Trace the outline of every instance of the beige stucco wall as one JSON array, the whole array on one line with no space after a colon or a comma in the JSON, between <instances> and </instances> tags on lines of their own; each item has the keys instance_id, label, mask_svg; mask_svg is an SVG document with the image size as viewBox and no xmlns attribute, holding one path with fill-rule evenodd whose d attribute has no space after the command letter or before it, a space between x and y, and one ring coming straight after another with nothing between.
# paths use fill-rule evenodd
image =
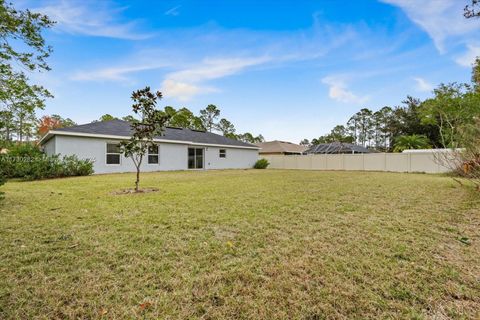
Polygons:
<instances>
[{"instance_id":1,"label":"beige stucco wall","mask_svg":"<svg viewBox=\"0 0 480 320\"><path fill-rule=\"evenodd\" d=\"M269 168L278 169L293 169L316 170L345 170L368 171L414 172L437 173L449 172L448 167L440 164L436 159L435 153L429 152L419 153L385 153L363 154L337 154L303 155L260 155L260 158L266 158L270 163Z\"/></svg>"}]
</instances>

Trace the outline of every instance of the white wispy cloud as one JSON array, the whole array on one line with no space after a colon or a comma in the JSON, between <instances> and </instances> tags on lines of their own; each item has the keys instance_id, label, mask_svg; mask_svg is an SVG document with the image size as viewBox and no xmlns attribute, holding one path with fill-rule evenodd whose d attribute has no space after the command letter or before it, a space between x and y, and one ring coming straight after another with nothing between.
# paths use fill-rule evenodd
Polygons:
<instances>
[{"instance_id":1,"label":"white wispy cloud","mask_svg":"<svg viewBox=\"0 0 480 320\"><path fill-rule=\"evenodd\" d=\"M267 63L272 60L268 57L233 57L229 58L208 58L193 66L167 74L162 84L161 90L165 93L166 96L176 98L182 101L190 100L193 96L203 92L210 92L219 91L218 89L201 85L206 81L221 78L239 73L247 68Z\"/></svg>"},{"instance_id":2,"label":"white wispy cloud","mask_svg":"<svg viewBox=\"0 0 480 320\"><path fill-rule=\"evenodd\" d=\"M407 0L380 0L382 2L397 6L402 9L409 18L427 33L434 43L438 51L443 54L460 45L464 47L465 53L454 59L460 65L470 67L474 59L471 55L478 54L478 47L474 46L478 43L478 35L480 31L480 25L471 19L467 19L463 16L463 12L466 2L457 0L431 0L427 1Z\"/></svg>"},{"instance_id":3,"label":"white wispy cloud","mask_svg":"<svg viewBox=\"0 0 480 320\"><path fill-rule=\"evenodd\" d=\"M451 0L437 0L423 1L420 3L416 0L380 0L386 3L400 7L406 14L409 18L427 32L434 42L437 48L441 52L445 52L445 41L450 37L464 36L480 29L479 25L471 21L464 18L463 13L463 9L465 5L465 1Z\"/></svg>"},{"instance_id":4,"label":"white wispy cloud","mask_svg":"<svg viewBox=\"0 0 480 320\"><path fill-rule=\"evenodd\" d=\"M192 97L200 94L204 94L214 92L218 92L219 90L215 88L196 84L188 83L183 82L170 79L165 79L162 83L161 91L168 97L172 97L177 99L183 102L191 100Z\"/></svg>"},{"instance_id":5,"label":"white wispy cloud","mask_svg":"<svg viewBox=\"0 0 480 320\"><path fill-rule=\"evenodd\" d=\"M195 82L219 78L237 73L248 67L249 67L265 63L271 61L271 58L265 56L263 57L242 57L220 58L207 58L202 61L201 64L172 73L167 75L167 77L175 80L190 81Z\"/></svg>"},{"instance_id":6,"label":"white wispy cloud","mask_svg":"<svg viewBox=\"0 0 480 320\"><path fill-rule=\"evenodd\" d=\"M470 68L474 62L476 58L476 57L480 56L480 46L471 45L467 45L467 51L463 54L457 57L455 60L458 64Z\"/></svg>"},{"instance_id":7,"label":"white wispy cloud","mask_svg":"<svg viewBox=\"0 0 480 320\"><path fill-rule=\"evenodd\" d=\"M429 92L433 90L434 86L430 83L424 79L420 77L415 77L414 79L416 83L416 90L422 92Z\"/></svg>"},{"instance_id":8,"label":"white wispy cloud","mask_svg":"<svg viewBox=\"0 0 480 320\"><path fill-rule=\"evenodd\" d=\"M164 12L166 13L163 14L167 15L172 16L178 16L180 13L178 9L182 6L180 5L176 5L178 6L173 7L170 9Z\"/></svg>"},{"instance_id":9,"label":"white wispy cloud","mask_svg":"<svg viewBox=\"0 0 480 320\"><path fill-rule=\"evenodd\" d=\"M73 74L70 78L71 80L84 81L128 81L130 74L148 70L160 69L169 65L167 64L143 64L138 65L134 64L135 65L126 65L114 67L100 68L95 70L85 71L79 71Z\"/></svg>"},{"instance_id":10,"label":"white wispy cloud","mask_svg":"<svg viewBox=\"0 0 480 320\"><path fill-rule=\"evenodd\" d=\"M368 101L369 97L367 96L359 96L355 94L347 88L347 84L344 78L340 76L331 75L333 76L327 76L322 79L322 83L326 84L329 88L329 97L334 100L344 103L351 103L362 104Z\"/></svg>"},{"instance_id":11,"label":"white wispy cloud","mask_svg":"<svg viewBox=\"0 0 480 320\"><path fill-rule=\"evenodd\" d=\"M62 1L48 1L31 10L45 14L53 20L57 22L53 30L74 34L124 39L135 40L145 39L152 35L136 31L137 23L136 21L123 22L119 21L119 15L125 9L112 6L109 2L105 1L89 2L90 1L78 2Z\"/></svg>"},{"instance_id":12,"label":"white wispy cloud","mask_svg":"<svg viewBox=\"0 0 480 320\"><path fill-rule=\"evenodd\" d=\"M312 28L290 32L267 32L235 29L227 30L210 25L194 29L156 34L162 41L162 50L152 49L148 52L135 53L112 66L76 71L70 78L74 80L91 81L107 81L132 82L135 75L145 71L164 68L170 70L166 73L159 69L160 86L165 96L184 101L191 99L198 94L222 91L208 82L218 79L239 74L255 68L276 68L286 64L305 61L318 60L344 45L352 46L355 41L366 42L356 34L354 29L348 26L333 28L323 25L315 20ZM164 63L150 63L157 60Z\"/></svg>"}]
</instances>

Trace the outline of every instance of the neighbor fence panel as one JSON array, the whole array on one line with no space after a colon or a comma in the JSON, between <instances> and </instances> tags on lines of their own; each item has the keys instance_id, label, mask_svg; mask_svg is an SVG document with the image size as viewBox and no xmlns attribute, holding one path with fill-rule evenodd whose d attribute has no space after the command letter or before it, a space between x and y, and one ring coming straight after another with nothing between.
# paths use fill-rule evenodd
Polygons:
<instances>
[{"instance_id":1,"label":"neighbor fence panel","mask_svg":"<svg viewBox=\"0 0 480 320\"><path fill-rule=\"evenodd\" d=\"M308 155L260 155L260 158L266 158L270 163L269 168L278 169L328 170L344 170L367 171L413 172L439 173L448 172L447 166L441 165L433 152L417 152L415 153L383 153L361 154L330 154Z\"/></svg>"}]
</instances>

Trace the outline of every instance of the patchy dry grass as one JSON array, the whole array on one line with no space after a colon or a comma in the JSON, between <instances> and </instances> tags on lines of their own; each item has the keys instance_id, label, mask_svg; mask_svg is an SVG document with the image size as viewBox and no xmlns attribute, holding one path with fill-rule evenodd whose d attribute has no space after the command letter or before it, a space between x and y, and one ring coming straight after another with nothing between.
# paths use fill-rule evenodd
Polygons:
<instances>
[{"instance_id":1,"label":"patchy dry grass","mask_svg":"<svg viewBox=\"0 0 480 320\"><path fill-rule=\"evenodd\" d=\"M480 318L480 202L471 191L445 177L415 174L249 170L230 171L149 173L143 175L143 186L159 188L159 192L134 195L112 195L112 191L131 187L134 179L132 174L109 175L31 182L10 182L5 185L6 197L0 208L0 319L102 318L237 319L410 318Z\"/></svg>"}]
</instances>

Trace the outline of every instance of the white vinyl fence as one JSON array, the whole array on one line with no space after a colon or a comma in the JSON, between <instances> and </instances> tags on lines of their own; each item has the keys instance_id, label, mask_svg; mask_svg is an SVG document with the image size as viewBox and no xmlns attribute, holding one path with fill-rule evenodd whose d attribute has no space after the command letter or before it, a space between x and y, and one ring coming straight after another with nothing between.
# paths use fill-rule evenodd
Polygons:
<instances>
[{"instance_id":1,"label":"white vinyl fence","mask_svg":"<svg viewBox=\"0 0 480 320\"><path fill-rule=\"evenodd\" d=\"M360 154L326 154L304 155L260 155L259 158L266 158L270 163L268 168L279 169L327 170L345 170L368 171L412 172L441 173L450 171L451 169L441 163L445 161L439 161L438 154L431 152L419 152L417 153L382 153Z\"/></svg>"}]
</instances>

